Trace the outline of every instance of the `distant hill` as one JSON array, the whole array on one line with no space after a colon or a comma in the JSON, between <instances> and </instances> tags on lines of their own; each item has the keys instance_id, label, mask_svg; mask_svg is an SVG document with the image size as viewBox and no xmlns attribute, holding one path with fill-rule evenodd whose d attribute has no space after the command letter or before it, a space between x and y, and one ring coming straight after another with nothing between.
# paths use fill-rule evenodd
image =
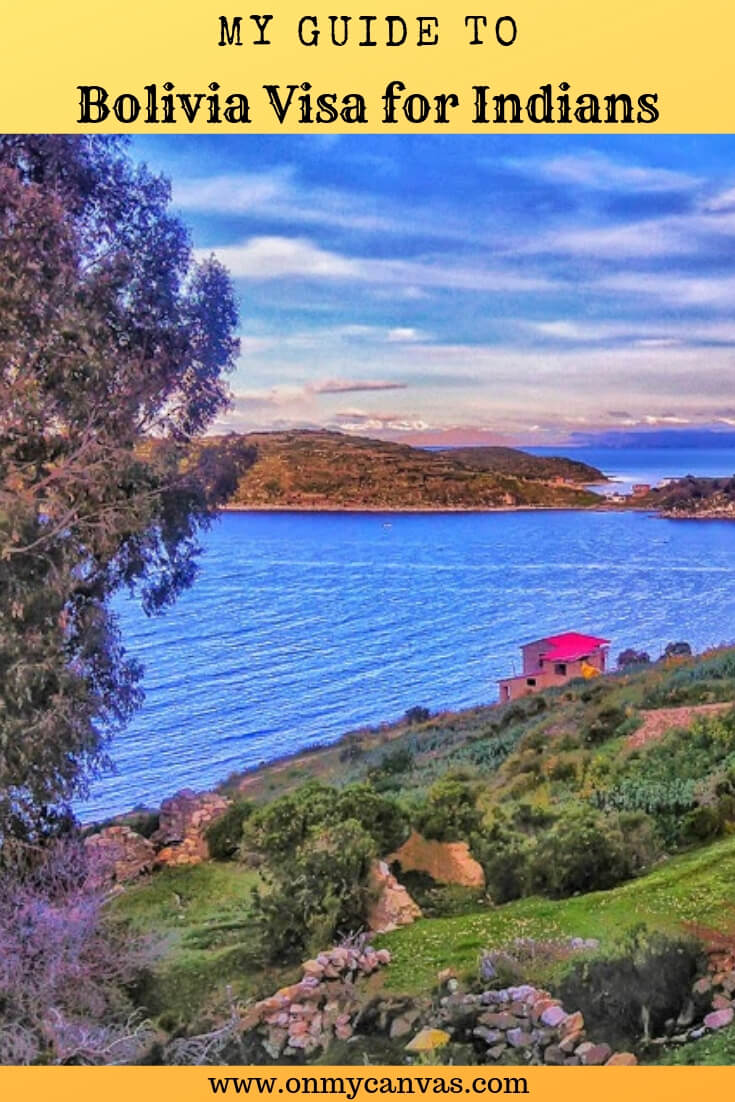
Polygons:
<instances>
[{"instance_id":1,"label":"distant hill","mask_svg":"<svg viewBox=\"0 0 735 1102\"><path fill-rule=\"evenodd\" d=\"M404 445L324 430L291 431L247 434L239 439L256 450L256 460L244 475L229 505L255 508L417 510L454 509L462 510L525 507L588 507L599 503L600 498L579 485L584 481L605 480L600 471L565 460L540 459L506 448L480 448L477 461L473 461L471 449L432 452Z\"/></svg>"},{"instance_id":2,"label":"distant hill","mask_svg":"<svg viewBox=\"0 0 735 1102\"><path fill-rule=\"evenodd\" d=\"M541 457L513 448L497 446L480 446L447 449L447 454L464 465L474 469L488 471L541 481L560 478L573 483L586 484L607 481L601 471L588 464L561 456Z\"/></svg>"},{"instance_id":3,"label":"distant hill","mask_svg":"<svg viewBox=\"0 0 735 1102\"><path fill-rule=\"evenodd\" d=\"M651 491L642 503L650 506L665 516L735 519L735 477L707 478L689 475Z\"/></svg>"}]
</instances>

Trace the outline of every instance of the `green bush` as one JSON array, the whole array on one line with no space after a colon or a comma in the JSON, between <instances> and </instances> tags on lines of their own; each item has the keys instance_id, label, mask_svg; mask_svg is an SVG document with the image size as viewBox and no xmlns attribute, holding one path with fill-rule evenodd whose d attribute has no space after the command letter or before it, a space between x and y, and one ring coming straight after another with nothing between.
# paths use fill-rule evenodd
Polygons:
<instances>
[{"instance_id":1,"label":"green bush","mask_svg":"<svg viewBox=\"0 0 735 1102\"><path fill-rule=\"evenodd\" d=\"M484 868L487 892L494 904L501 904L525 896L531 889L531 872L536 842L512 826L507 816L501 812L497 812L489 826L483 831L475 834L472 839L472 853Z\"/></svg>"},{"instance_id":2,"label":"green bush","mask_svg":"<svg viewBox=\"0 0 735 1102\"><path fill-rule=\"evenodd\" d=\"M364 926L369 896L368 873L376 851L373 839L357 820L350 820L313 829L296 851L283 860L268 866L265 875L270 889L266 892L255 890L253 896L253 915L258 928L261 954L264 961L280 965L303 959L304 954L328 947L335 939L355 932Z\"/></svg>"},{"instance_id":3,"label":"green bush","mask_svg":"<svg viewBox=\"0 0 735 1102\"><path fill-rule=\"evenodd\" d=\"M243 799L234 801L223 814L206 829L205 836L211 857L217 860L230 860L237 854L243 839L243 825L253 812L254 804L250 801Z\"/></svg>"},{"instance_id":4,"label":"green bush","mask_svg":"<svg viewBox=\"0 0 735 1102\"><path fill-rule=\"evenodd\" d=\"M442 841L468 840L480 827L482 816L476 805L476 795L474 786L466 781L450 777L445 777L434 783L429 791L426 803L417 816L415 823L417 830L427 838Z\"/></svg>"},{"instance_id":5,"label":"green bush","mask_svg":"<svg viewBox=\"0 0 735 1102\"><path fill-rule=\"evenodd\" d=\"M335 813L337 819L341 820L354 819L373 837L377 853L382 856L389 854L400 846L406 839L411 830L407 817L395 800L380 794L368 783L360 783L344 787L336 798Z\"/></svg>"},{"instance_id":6,"label":"green bush","mask_svg":"<svg viewBox=\"0 0 735 1102\"><path fill-rule=\"evenodd\" d=\"M600 709L594 717L583 727L583 736L586 744L595 746L614 737L620 733L620 729L628 718L624 710L618 706L609 705Z\"/></svg>"},{"instance_id":7,"label":"green bush","mask_svg":"<svg viewBox=\"0 0 735 1102\"><path fill-rule=\"evenodd\" d=\"M548 832L538 842L533 860L532 879L534 888L554 897L565 897L577 892L588 892L612 887L632 874L632 864L618 823L612 816L604 817L588 806L576 804L564 810Z\"/></svg>"}]
</instances>

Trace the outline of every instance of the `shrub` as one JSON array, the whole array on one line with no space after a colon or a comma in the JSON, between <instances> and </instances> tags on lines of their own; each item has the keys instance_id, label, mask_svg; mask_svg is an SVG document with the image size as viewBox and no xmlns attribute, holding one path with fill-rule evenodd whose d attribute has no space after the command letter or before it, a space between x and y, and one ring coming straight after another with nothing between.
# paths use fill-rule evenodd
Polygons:
<instances>
[{"instance_id":1,"label":"shrub","mask_svg":"<svg viewBox=\"0 0 735 1102\"><path fill-rule=\"evenodd\" d=\"M660 933L648 934L643 927L633 932L617 956L576 963L562 984L559 994L565 1005L577 1007L582 1011L588 1032L616 1047L629 1047L642 1037L654 1036L661 1032L668 1019L677 1017L690 997L693 982L704 963L701 947L695 940L679 937L672 938Z\"/></svg>"},{"instance_id":2,"label":"shrub","mask_svg":"<svg viewBox=\"0 0 735 1102\"><path fill-rule=\"evenodd\" d=\"M273 863L289 858L306 839L313 828L329 820L333 813L335 790L316 781L309 781L292 792L280 797L252 814L245 822L245 840Z\"/></svg>"},{"instance_id":3,"label":"shrub","mask_svg":"<svg viewBox=\"0 0 735 1102\"><path fill-rule=\"evenodd\" d=\"M487 892L495 904L501 904L524 896L529 892L531 884L531 868L535 845L531 839L511 826L506 816L497 812L492 822L486 830L472 837L472 853L484 868Z\"/></svg>"},{"instance_id":4,"label":"shrub","mask_svg":"<svg viewBox=\"0 0 735 1102\"><path fill-rule=\"evenodd\" d=\"M583 730L584 741L589 745L597 745L617 735L621 727L628 718L624 710L618 706L608 705L599 711Z\"/></svg>"},{"instance_id":5,"label":"shrub","mask_svg":"<svg viewBox=\"0 0 735 1102\"><path fill-rule=\"evenodd\" d=\"M574 805L562 813L548 832L539 840L533 862L532 877L535 888L555 897L564 897L577 892L587 892L612 887L631 874L631 864L618 823L612 816L604 817L586 805Z\"/></svg>"},{"instance_id":6,"label":"shrub","mask_svg":"<svg viewBox=\"0 0 735 1102\"><path fill-rule=\"evenodd\" d=\"M428 708L421 706L414 706L406 710L404 717L405 722L411 725L425 723L431 718L431 714Z\"/></svg>"},{"instance_id":7,"label":"shrub","mask_svg":"<svg viewBox=\"0 0 735 1102\"><path fill-rule=\"evenodd\" d=\"M222 815L207 828L205 835L211 857L217 860L229 860L236 855L243 840L243 825L253 812L255 806L251 801L240 799L233 802Z\"/></svg>"},{"instance_id":8,"label":"shrub","mask_svg":"<svg viewBox=\"0 0 735 1102\"><path fill-rule=\"evenodd\" d=\"M305 952L317 951L332 943L338 937L353 933L363 926L369 897L368 876L371 862L375 855L375 844L367 831L354 819L315 829L288 858L267 867L266 876L271 888L265 893L255 890L253 897L254 916L260 932L261 953L264 960L279 965L302 959Z\"/></svg>"},{"instance_id":9,"label":"shrub","mask_svg":"<svg viewBox=\"0 0 735 1102\"><path fill-rule=\"evenodd\" d=\"M398 787L395 780L396 777L411 770L414 764L414 753L408 747L401 747L383 756L379 763L368 770L368 780L378 791Z\"/></svg>"},{"instance_id":10,"label":"shrub","mask_svg":"<svg viewBox=\"0 0 735 1102\"><path fill-rule=\"evenodd\" d=\"M644 651L637 652L632 648L628 648L620 653L617 658L617 666L621 669L625 669L634 666L640 666L649 664L651 660L649 654Z\"/></svg>"},{"instance_id":11,"label":"shrub","mask_svg":"<svg viewBox=\"0 0 735 1102\"><path fill-rule=\"evenodd\" d=\"M468 840L480 827L482 816L476 805L476 796L474 786L465 781L449 777L444 777L436 782L429 791L426 804L417 816L416 827L426 838L447 841Z\"/></svg>"},{"instance_id":12,"label":"shrub","mask_svg":"<svg viewBox=\"0 0 735 1102\"><path fill-rule=\"evenodd\" d=\"M338 820L352 819L358 822L372 836L378 855L386 855L399 847L407 837L410 831L410 826L407 817L395 800L380 794L368 783L360 783L345 787L338 795L335 806L335 814Z\"/></svg>"},{"instance_id":13,"label":"shrub","mask_svg":"<svg viewBox=\"0 0 735 1102\"><path fill-rule=\"evenodd\" d=\"M18 849L9 856L6 845L0 879L0 1063L139 1063L149 1039L142 1027L131 1022L132 1004L126 991L140 978L151 957L150 949L122 928L104 917L105 888L94 886L84 846L78 838L55 839L40 850Z\"/></svg>"}]
</instances>

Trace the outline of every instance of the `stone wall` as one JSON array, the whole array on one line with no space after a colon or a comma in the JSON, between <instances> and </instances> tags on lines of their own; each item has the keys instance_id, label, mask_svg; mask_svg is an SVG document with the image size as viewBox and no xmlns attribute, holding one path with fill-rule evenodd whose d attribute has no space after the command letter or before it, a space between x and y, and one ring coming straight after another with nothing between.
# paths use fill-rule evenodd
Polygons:
<instances>
[{"instance_id":1,"label":"stone wall","mask_svg":"<svg viewBox=\"0 0 735 1102\"><path fill-rule=\"evenodd\" d=\"M371 975L390 961L390 954L386 949L376 950L369 946L337 946L304 963L302 980L245 1009L242 1020L242 1031L256 1031L264 1049L272 1059L324 1051L334 1039L346 1040L353 1035L353 1020L360 1008L354 982L358 977Z\"/></svg>"}]
</instances>

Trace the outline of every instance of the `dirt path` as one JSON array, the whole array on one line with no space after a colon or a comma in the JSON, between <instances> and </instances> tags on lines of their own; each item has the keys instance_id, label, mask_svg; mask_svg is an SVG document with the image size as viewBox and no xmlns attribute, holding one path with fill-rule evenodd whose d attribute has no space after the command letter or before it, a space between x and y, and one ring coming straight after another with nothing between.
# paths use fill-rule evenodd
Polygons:
<instances>
[{"instance_id":1,"label":"dirt path","mask_svg":"<svg viewBox=\"0 0 735 1102\"><path fill-rule=\"evenodd\" d=\"M645 712L642 726L627 738L627 745L631 747L639 747L649 742L660 738L669 730L673 728L689 728L696 717L702 715L715 714L728 710L733 706L732 702L658 709Z\"/></svg>"}]
</instances>

